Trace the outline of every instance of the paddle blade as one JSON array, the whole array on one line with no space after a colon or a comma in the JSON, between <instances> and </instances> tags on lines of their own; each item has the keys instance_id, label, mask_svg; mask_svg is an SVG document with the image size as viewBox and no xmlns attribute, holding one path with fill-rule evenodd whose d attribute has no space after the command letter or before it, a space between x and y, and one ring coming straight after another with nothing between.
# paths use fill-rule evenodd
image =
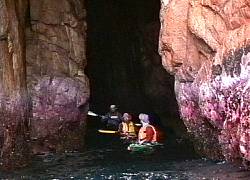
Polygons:
<instances>
[{"instance_id":1,"label":"paddle blade","mask_svg":"<svg viewBox=\"0 0 250 180\"><path fill-rule=\"evenodd\" d=\"M98 130L98 132L103 133L111 134L115 134L119 132L118 131L108 130Z\"/></svg>"},{"instance_id":2,"label":"paddle blade","mask_svg":"<svg viewBox=\"0 0 250 180\"><path fill-rule=\"evenodd\" d=\"M91 111L88 111L88 115L91 116L95 116L95 117L99 116L99 115Z\"/></svg>"}]
</instances>

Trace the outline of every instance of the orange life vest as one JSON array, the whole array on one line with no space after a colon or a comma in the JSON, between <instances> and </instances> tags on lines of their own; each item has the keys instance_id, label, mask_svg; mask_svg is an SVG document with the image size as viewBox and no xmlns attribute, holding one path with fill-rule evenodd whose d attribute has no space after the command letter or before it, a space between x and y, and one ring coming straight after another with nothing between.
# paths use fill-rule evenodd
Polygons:
<instances>
[{"instance_id":1,"label":"orange life vest","mask_svg":"<svg viewBox=\"0 0 250 180\"><path fill-rule=\"evenodd\" d=\"M144 126L140 128L138 136L139 140L140 141L145 139L147 135L146 133L146 129L147 127L151 127L153 129L154 133L153 138L151 142L157 142L157 132L154 127L154 126L147 124L149 125Z\"/></svg>"},{"instance_id":2,"label":"orange life vest","mask_svg":"<svg viewBox=\"0 0 250 180\"><path fill-rule=\"evenodd\" d=\"M136 135L135 130L134 123L133 122L129 122L128 124L124 122L122 122L122 132L124 133L128 133L130 135Z\"/></svg>"}]
</instances>

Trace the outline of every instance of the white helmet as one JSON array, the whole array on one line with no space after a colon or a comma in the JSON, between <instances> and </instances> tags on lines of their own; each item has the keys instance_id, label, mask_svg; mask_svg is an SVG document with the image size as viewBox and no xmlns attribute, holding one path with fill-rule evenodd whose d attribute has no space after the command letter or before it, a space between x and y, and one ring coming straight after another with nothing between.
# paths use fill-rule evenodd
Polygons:
<instances>
[{"instance_id":1,"label":"white helmet","mask_svg":"<svg viewBox=\"0 0 250 180\"><path fill-rule=\"evenodd\" d=\"M128 113L124 113L123 116L124 120L131 120L132 118L132 116Z\"/></svg>"},{"instance_id":2,"label":"white helmet","mask_svg":"<svg viewBox=\"0 0 250 180\"><path fill-rule=\"evenodd\" d=\"M116 110L117 109L116 105L112 105L114 104L110 105L110 109L112 109Z\"/></svg>"},{"instance_id":3,"label":"white helmet","mask_svg":"<svg viewBox=\"0 0 250 180\"><path fill-rule=\"evenodd\" d=\"M147 123L149 123L149 116L146 114L141 113L140 115L139 113L139 118L142 122Z\"/></svg>"}]
</instances>

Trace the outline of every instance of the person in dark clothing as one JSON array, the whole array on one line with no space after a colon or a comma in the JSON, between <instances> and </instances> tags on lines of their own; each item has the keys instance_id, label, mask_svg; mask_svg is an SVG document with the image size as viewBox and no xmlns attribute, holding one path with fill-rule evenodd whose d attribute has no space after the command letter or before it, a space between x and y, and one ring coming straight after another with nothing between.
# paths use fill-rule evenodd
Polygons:
<instances>
[{"instance_id":1,"label":"person in dark clothing","mask_svg":"<svg viewBox=\"0 0 250 180\"><path fill-rule=\"evenodd\" d=\"M102 122L107 126L105 127L109 130L113 130L117 131L119 129L119 125L122 121L122 117L121 113L119 113L117 108L116 105L110 105L110 112L109 112L104 116L102 116Z\"/></svg>"}]
</instances>

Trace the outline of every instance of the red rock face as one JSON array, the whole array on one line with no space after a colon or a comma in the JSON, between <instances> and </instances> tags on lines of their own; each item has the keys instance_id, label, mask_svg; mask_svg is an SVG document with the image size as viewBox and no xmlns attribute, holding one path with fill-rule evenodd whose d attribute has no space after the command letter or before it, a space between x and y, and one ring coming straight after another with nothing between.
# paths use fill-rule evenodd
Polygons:
<instances>
[{"instance_id":1,"label":"red rock face","mask_svg":"<svg viewBox=\"0 0 250 180\"><path fill-rule=\"evenodd\" d=\"M144 89L146 97L150 99L151 105L153 109L161 118L164 126L174 129L175 133L180 136L185 136L186 134L185 127L180 119L178 115L178 108L174 92L174 76L173 76L166 72L162 65L160 56L157 51L158 47L158 40L160 25L161 24L157 21L149 23L145 26L143 36L143 44L144 46L143 51L144 55L142 59L142 67L144 71L143 77L144 83L145 88Z\"/></svg>"},{"instance_id":2,"label":"red rock face","mask_svg":"<svg viewBox=\"0 0 250 180\"><path fill-rule=\"evenodd\" d=\"M194 136L198 143L197 147L202 152L213 158L223 158L233 161L239 160L250 161L250 135L249 131L250 126L249 113L250 108L249 99L249 80L250 43L249 39L250 35L250 2L247 0L185 0L162 0L161 17L160 47L159 49L164 67L176 77L175 89L181 115L187 128Z\"/></svg>"},{"instance_id":3,"label":"red rock face","mask_svg":"<svg viewBox=\"0 0 250 180\"><path fill-rule=\"evenodd\" d=\"M37 139L34 142L34 153L40 153L44 151L48 151L81 150L83 144L84 134L84 128L86 124L86 112L88 108L89 88L88 80L84 73L84 69L87 63L85 51L86 32L86 25L85 18L86 14L84 0L79 1L73 0L46 0L44 1L30 0L30 27L26 27L27 63L27 78L29 91L32 96L33 112L33 117L31 121L32 139Z\"/></svg>"},{"instance_id":4,"label":"red rock face","mask_svg":"<svg viewBox=\"0 0 250 180\"><path fill-rule=\"evenodd\" d=\"M0 144L2 165L9 166L6 168L25 166L31 150L35 153L43 153L47 151L66 151L81 150L84 140L84 136L86 121L86 113L88 109L89 87L88 80L84 73L84 69L86 65L85 46L86 37L85 33L86 29L84 0L49 0L39 1L35 0L25 1L5 0L0 2L0 105L1 103L0 111L1 115L0 122Z\"/></svg>"}]
</instances>

